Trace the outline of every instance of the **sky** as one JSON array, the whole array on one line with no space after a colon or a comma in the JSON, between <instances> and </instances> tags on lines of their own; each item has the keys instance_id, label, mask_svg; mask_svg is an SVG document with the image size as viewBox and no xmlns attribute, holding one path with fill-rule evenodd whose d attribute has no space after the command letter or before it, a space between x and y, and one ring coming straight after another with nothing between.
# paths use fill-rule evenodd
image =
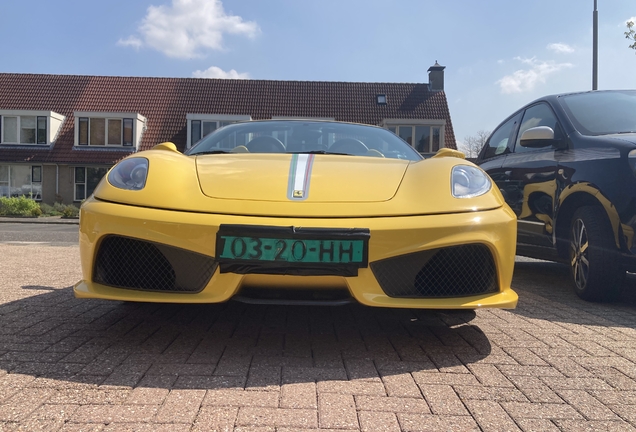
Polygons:
<instances>
[{"instance_id":1,"label":"sky","mask_svg":"<svg viewBox=\"0 0 636 432\"><path fill-rule=\"evenodd\" d=\"M458 144L481 131L490 131L520 106L546 94L588 90L592 88L592 44L594 0L535 0L528 2L499 0L110 0L103 2L80 0L0 0L0 40L4 41L0 57L0 72L124 76L227 78L281 80L428 83L428 68L437 62L445 67L445 91ZM627 20L636 20L636 0L598 0L599 89L636 88L636 52L624 35Z\"/></svg>"}]
</instances>

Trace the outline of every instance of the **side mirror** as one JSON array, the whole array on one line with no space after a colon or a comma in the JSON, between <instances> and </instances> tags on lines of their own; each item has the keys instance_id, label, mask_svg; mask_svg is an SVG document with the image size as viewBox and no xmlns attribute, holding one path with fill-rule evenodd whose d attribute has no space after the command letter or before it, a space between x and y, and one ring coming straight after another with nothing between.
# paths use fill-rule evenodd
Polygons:
<instances>
[{"instance_id":1,"label":"side mirror","mask_svg":"<svg viewBox=\"0 0 636 432\"><path fill-rule=\"evenodd\" d=\"M554 130L547 126L540 126L536 127L530 128L523 132L520 139L520 144L522 147L533 148L541 148L550 146L554 144Z\"/></svg>"}]
</instances>

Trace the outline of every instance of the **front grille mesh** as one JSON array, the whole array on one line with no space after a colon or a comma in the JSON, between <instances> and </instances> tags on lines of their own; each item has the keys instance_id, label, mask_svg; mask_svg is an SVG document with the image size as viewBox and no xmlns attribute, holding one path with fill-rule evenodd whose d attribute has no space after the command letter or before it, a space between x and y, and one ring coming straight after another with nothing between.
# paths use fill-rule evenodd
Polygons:
<instances>
[{"instance_id":1,"label":"front grille mesh","mask_svg":"<svg viewBox=\"0 0 636 432\"><path fill-rule=\"evenodd\" d=\"M485 245L471 244L430 250L400 256L371 263L370 266L378 282L386 294L391 297L420 298L440 298L457 297L489 293L498 291L496 268L491 252Z\"/></svg>"},{"instance_id":2,"label":"front grille mesh","mask_svg":"<svg viewBox=\"0 0 636 432\"><path fill-rule=\"evenodd\" d=\"M98 250L94 270L94 281L101 284L121 288L150 291L193 293L200 292L207 284L216 268L214 258L167 245L119 236L109 236L102 240Z\"/></svg>"}]
</instances>

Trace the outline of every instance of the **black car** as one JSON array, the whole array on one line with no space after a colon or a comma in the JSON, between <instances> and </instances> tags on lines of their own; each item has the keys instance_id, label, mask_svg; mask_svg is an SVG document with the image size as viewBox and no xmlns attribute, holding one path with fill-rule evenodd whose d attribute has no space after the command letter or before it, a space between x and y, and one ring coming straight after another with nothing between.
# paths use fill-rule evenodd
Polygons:
<instances>
[{"instance_id":1,"label":"black car","mask_svg":"<svg viewBox=\"0 0 636 432\"><path fill-rule=\"evenodd\" d=\"M575 292L583 299L594 301L614 299L619 292L626 271L636 271L636 245L633 240L636 227L636 90L624 91L594 91L546 96L526 105L509 117L495 129L482 149L477 162L491 177L518 218L517 254L530 257L566 263L570 265Z\"/></svg>"}]
</instances>

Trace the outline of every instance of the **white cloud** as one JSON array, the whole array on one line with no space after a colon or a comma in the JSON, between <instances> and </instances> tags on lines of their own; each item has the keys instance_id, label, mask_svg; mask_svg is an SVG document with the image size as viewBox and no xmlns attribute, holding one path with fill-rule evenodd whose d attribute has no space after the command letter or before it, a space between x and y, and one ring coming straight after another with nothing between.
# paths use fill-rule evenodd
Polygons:
<instances>
[{"instance_id":1,"label":"white cloud","mask_svg":"<svg viewBox=\"0 0 636 432\"><path fill-rule=\"evenodd\" d=\"M537 84L546 82L547 77L561 70L574 66L569 63L556 63L552 61L539 61L535 58L524 59L517 56L515 59L529 66L529 68L516 71L510 75L505 76L496 83L500 85L501 92L505 94L529 92L533 90Z\"/></svg>"},{"instance_id":2,"label":"white cloud","mask_svg":"<svg viewBox=\"0 0 636 432\"><path fill-rule=\"evenodd\" d=\"M221 0L172 0L172 5L150 6L138 29L139 37L133 36L119 40L117 45L138 47L147 46L161 52L170 57L187 59L192 58L203 57L207 50L223 50L223 35L232 34L246 36L252 38L260 33L260 28L255 22L245 21L239 16L226 14Z\"/></svg>"},{"instance_id":3,"label":"white cloud","mask_svg":"<svg viewBox=\"0 0 636 432\"><path fill-rule=\"evenodd\" d=\"M636 16L634 16L626 20L624 24L626 24L631 21L632 22L636 24Z\"/></svg>"},{"instance_id":4,"label":"white cloud","mask_svg":"<svg viewBox=\"0 0 636 432\"><path fill-rule=\"evenodd\" d=\"M234 79L249 79L249 73L238 73L236 70L232 69L229 71L223 71L220 67L212 66L204 71L198 70L194 71L192 75L196 78L211 78Z\"/></svg>"},{"instance_id":5,"label":"white cloud","mask_svg":"<svg viewBox=\"0 0 636 432\"><path fill-rule=\"evenodd\" d=\"M143 42L138 38L134 36L131 36L125 39L120 39L117 43L118 45L123 46L129 46L138 49L143 45Z\"/></svg>"},{"instance_id":6,"label":"white cloud","mask_svg":"<svg viewBox=\"0 0 636 432\"><path fill-rule=\"evenodd\" d=\"M552 44L548 44L547 48L558 53L572 53L574 52L574 48L566 44L562 43L550 43Z\"/></svg>"}]
</instances>

